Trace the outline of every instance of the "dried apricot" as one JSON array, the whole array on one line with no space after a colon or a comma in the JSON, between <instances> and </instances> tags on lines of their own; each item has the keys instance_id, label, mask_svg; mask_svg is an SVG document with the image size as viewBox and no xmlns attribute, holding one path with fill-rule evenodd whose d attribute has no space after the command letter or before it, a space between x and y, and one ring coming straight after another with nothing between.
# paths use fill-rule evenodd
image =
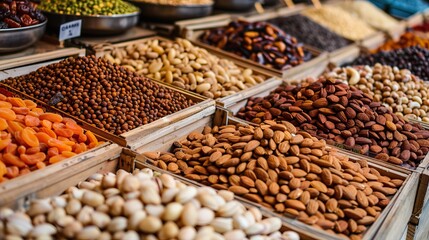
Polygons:
<instances>
[{"instance_id":1,"label":"dried apricot","mask_svg":"<svg viewBox=\"0 0 429 240\"><path fill-rule=\"evenodd\" d=\"M47 120L42 120L41 123L42 126L47 128L48 129L52 129L52 124L53 126L52 122L51 122Z\"/></svg>"},{"instance_id":2,"label":"dried apricot","mask_svg":"<svg viewBox=\"0 0 429 240\"><path fill-rule=\"evenodd\" d=\"M52 138L57 138L57 135L56 134L53 130L43 127L41 129L40 127L40 132L43 132L50 136Z\"/></svg>"},{"instance_id":3,"label":"dried apricot","mask_svg":"<svg viewBox=\"0 0 429 240\"><path fill-rule=\"evenodd\" d=\"M8 139L4 139L0 140L0 151L7 147L12 141L10 138Z\"/></svg>"},{"instance_id":4,"label":"dried apricot","mask_svg":"<svg viewBox=\"0 0 429 240\"><path fill-rule=\"evenodd\" d=\"M96 145L98 144L98 140L95 136L91 131L86 131L86 136L87 136L90 143L95 143Z\"/></svg>"},{"instance_id":5,"label":"dried apricot","mask_svg":"<svg viewBox=\"0 0 429 240\"><path fill-rule=\"evenodd\" d=\"M49 157L50 157L54 156L59 155L59 151L57 147L53 147L49 148L47 152L48 156Z\"/></svg>"},{"instance_id":6,"label":"dried apricot","mask_svg":"<svg viewBox=\"0 0 429 240\"><path fill-rule=\"evenodd\" d=\"M8 128L8 125L6 120L2 118L0 118L0 131L2 131Z\"/></svg>"},{"instance_id":7,"label":"dried apricot","mask_svg":"<svg viewBox=\"0 0 429 240\"><path fill-rule=\"evenodd\" d=\"M52 122L62 122L63 120L62 116L58 114L52 113L44 113L39 116L41 120L48 120Z\"/></svg>"},{"instance_id":8,"label":"dried apricot","mask_svg":"<svg viewBox=\"0 0 429 240\"><path fill-rule=\"evenodd\" d=\"M14 97L9 97L8 100L13 106L18 107L26 107L26 105L24 101L20 98Z\"/></svg>"},{"instance_id":9,"label":"dried apricot","mask_svg":"<svg viewBox=\"0 0 429 240\"><path fill-rule=\"evenodd\" d=\"M26 107L12 107L12 109L16 114L27 115L30 111L30 109Z\"/></svg>"},{"instance_id":10,"label":"dried apricot","mask_svg":"<svg viewBox=\"0 0 429 240\"><path fill-rule=\"evenodd\" d=\"M57 156L52 156L54 157L49 158L49 163L52 164L59 162L67 158L68 157L65 157L61 155L55 155Z\"/></svg>"},{"instance_id":11,"label":"dried apricot","mask_svg":"<svg viewBox=\"0 0 429 240\"><path fill-rule=\"evenodd\" d=\"M78 143L80 144L75 144L74 147L74 152L78 154L83 152L87 151L87 147L86 144L82 143Z\"/></svg>"},{"instance_id":12,"label":"dried apricot","mask_svg":"<svg viewBox=\"0 0 429 240\"><path fill-rule=\"evenodd\" d=\"M72 149L72 147L57 139L53 138L51 138L48 142L48 146L53 147L57 147L60 152L65 151L71 151Z\"/></svg>"},{"instance_id":13,"label":"dried apricot","mask_svg":"<svg viewBox=\"0 0 429 240\"><path fill-rule=\"evenodd\" d=\"M46 154L41 152L37 152L39 153L31 154L20 154L20 159L25 163L29 165L33 165L37 163L37 162L41 162L45 160L46 158Z\"/></svg>"},{"instance_id":14,"label":"dried apricot","mask_svg":"<svg viewBox=\"0 0 429 240\"><path fill-rule=\"evenodd\" d=\"M4 151L4 153L7 153L16 154L16 152L18 145L13 143L11 143L8 145L7 146Z\"/></svg>"},{"instance_id":15,"label":"dried apricot","mask_svg":"<svg viewBox=\"0 0 429 240\"><path fill-rule=\"evenodd\" d=\"M4 177L2 176L5 175L7 172L6 166L1 160L0 162L0 177Z\"/></svg>"},{"instance_id":16,"label":"dried apricot","mask_svg":"<svg viewBox=\"0 0 429 240\"><path fill-rule=\"evenodd\" d=\"M78 135L82 133L83 133L83 128L76 124L77 123L70 122L66 122L66 128L72 130L74 134Z\"/></svg>"},{"instance_id":17,"label":"dried apricot","mask_svg":"<svg viewBox=\"0 0 429 240\"><path fill-rule=\"evenodd\" d=\"M12 104L6 101L0 101L0 108L4 108L11 109L12 108Z\"/></svg>"},{"instance_id":18,"label":"dried apricot","mask_svg":"<svg viewBox=\"0 0 429 240\"><path fill-rule=\"evenodd\" d=\"M71 151L64 151L60 154L63 156L68 158L71 157L72 157L76 155L77 155L77 154Z\"/></svg>"},{"instance_id":19,"label":"dried apricot","mask_svg":"<svg viewBox=\"0 0 429 240\"><path fill-rule=\"evenodd\" d=\"M35 127L39 126L40 122L39 118L29 115L26 115L25 118L24 122L27 127Z\"/></svg>"},{"instance_id":20,"label":"dried apricot","mask_svg":"<svg viewBox=\"0 0 429 240\"><path fill-rule=\"evenodd\" d=\"M20 170L19 175L24 175L29 173L32 171L28 168L24 168Z\"/></svg>"},{"instance_id":21,"label":"dried apricot","mask_svg":"<svg viewBox=\"0 0 429 240\"><path fill-rule=\"evenodd\" d=\"M19 131L21 131L24 127L25 126L21 123L14 121L7 120L9 121L7 121L8 125L8 132L13 133Z\"/></svg>"},{"instance_id":22,"label":"dried apricot","mask_svg":"<svg viewBox=\"0 0 429 240\"><path fill-rule=\"evenodd\" d=\"M14 111L10 109L4 108L0 108L0 117L6 120L10 120L11 121L16 119L16 115Z\"/></svg>"},{"instance_id":23,"label":"dried apricot","mask_svg":"<svg viewBox=\"0 0 429 240\"><path fill-rule=\"evenodd\" d=\"M88 138L86 137L88 136L82 133L80 134L79 135L79 139L78 137L79 142L86 142Z\"/></svg>"},{"instance_id":24,"label":"dried apricot","mask_svg":"<svg viewBox=\"0 0 429 240\"><path fill-rule=\"evenodd\" d=\"M30 100L23 100L27 108L32 109L37 107L37 105L34 101Z\"/></svg>"},{"instance_id":25,"label":"dried apricot","mask_svg":"<svg viewBox=\"0 0 429 240\"><path fill-rule=\"evenodd\" d=\"M21 131L21 135L22 139L27 145L31 147L35 147L39 146L39 141L38 139L31 128L27 127Z\"/></svg>"},{"instance_id":26,"label":"dried apricot","mask_svg":"<svg viewBox=\"0 0 429 240\"><path fill-rule=\"evenodd\" d=\"M41 148L38 146L39 147L35 147L27 148L25 153L27 154L31 154L29 155L34 154L40 152L41 152Z\"/></svg>"},{"instance_id":27,"label":"dried apricot","mask_svg":"<svg viewBox=\"0 0 429 240\"><path fill-rule=\"evenodd\" d=\"M31 111L38 114L39 115L43 114L44 113L43 109L39 108L36 107L36 108L31 109Z\"/></svg>"},{"instance_id":28,"label":"dried apricot","mask_svg":"<svg viewBox=\"0 0 429 240\"><path fill-rule=\"evenodd\" d=\"M19 168L15 166L10 166L12 167L7 167L7 170L6 177L10 178L14 178L18 176L19 174Z\"/></svg>"},{"instance_id":29,"label":"dried apricot","mask_svg":"<svg viewBox=\"0 0 429 240\"><path fill-rule=\"evenodd\" d=\"M35 134L39 141L40 142L48 144L49 139L53 138L46 133L44 132L39 132Z\"/></svg>"},{"instance_id":30,"label":"dried apricot","mask_svg":"<svg viewBox=\"0 0 429 240\"><path fill-rule=\"evenodd\" d=\"M42 169L42 168L46 167L46 164L43 162L38 162L37 161L36 166L38 169Z\"/></svg>"},{"instance_id":31,"label":"dried apricot","mask_svg":"<svg viewBox=\"0 0 429 240\"><path fill-rule=\"evenodd\" d=\"M20 145L20 147L19 145L17 149L18 153L19 154L25 154L26 152L26 147L24 145Z\"/></svg>"},{"instance_id":32,"label":"dried apricot","mask_svg":"<svg viewBox=\"0 0 429 240\"><path fill-rule=\"evenodd\" d=\"M12 153L6 153L4 154L3 155L3 160L10 165L19 167L20 168L24 167L25 165L25 163L18 157Z\"/></svg>"},{"instance_id":33,"label":"dried apricot","mask_svg":"<svg viewBox=\"0 0 429 240\"><path fill-rule=\"evenodd\" d=\"M7 98L4 94L0 94L0 100L2 101L6 101L7 99Z\"/></svg>"},{"instance_id":34,"label":"dried apricot","mask_svg":"<svg viewBox=\"0 0 429 240\"><path fill-rule=\"evenodd\" d=\"M14 121L17 122L22 123L20 124L25 124L25 115L17 114L16 113L16 117Z\"/></svg>"}]
</instances>

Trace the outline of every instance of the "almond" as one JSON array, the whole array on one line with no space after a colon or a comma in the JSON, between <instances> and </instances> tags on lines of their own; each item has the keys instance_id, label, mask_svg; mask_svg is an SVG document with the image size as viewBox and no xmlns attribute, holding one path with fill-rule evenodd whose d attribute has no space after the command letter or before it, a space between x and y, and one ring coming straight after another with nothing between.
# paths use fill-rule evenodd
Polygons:
<instances>
[{"instance_id":1,"label":"almond","mask_svg":"<svg viewBox=\"0 0 429 240\"><path fill-rule=\"evenodd\" d=\"M330 212L334 212L337 208L338 207L338 203L336 199L332 198L328 200L325 205L326 205L326 209Z\"/></svg>"},{"instance_id":2,"label":"almond","mask_svg":"<svg viewBox=\"0 0 429 240\"><path fill-rule=\"evenodd\" d=\"M353 220L358 220L362 219L365 215L364 216L361 212L351 209L348 208L343 210L345 215L350 218L355 219Z\"/></svg>"},{"instance_id":3,"label":"almond","mask_svg":"<svg viewBox=\"0 0 429 240\"><path fill-rule=\"evenodd\" d=\"M319 207L319 205L317 201L312 199L308 202L308 203L306 207L306 211L310 216L315 214L317 211Z\"/></svg>"},{"instance_id":4,"label":"almond","mask_svg":"<svg viewBox=\"0 0 429 240\"><path fill-rule=\"evenodd\" d=\"M243 195L249 193L249 190L248 189L241 186L232 186L227 189L237 195Z\"/></svg>"},{"instance_id":5,"label":"almond","mask_svg":"<svg viewBox=\"0 0 429 240\"><path fill-rule=\"evenodd\" d=\"M255 182L250 178L246 176L241 176L240 178L240 182L242 186L248 188L255 187Z\"/></svg>"},{"instance_id":6,"label":"almond","mask_svg":"<svg viewBox=\"0 0 429 240\"><path fill-rule=\"evenodd\" d=\"M266 184L262 181L258 179L255 182L255 186L259 193L264 196L267 194L268 190L268 188Z\"/></svg>"},{"instance_id":7,"label":"almond","mask_svg":"<svg viewBox=\"0 0 429 240\"><path fill-rule=\"evenodd\" d=\"M269 155L271 156L268 156L267 163L270 169L274 169L280 166L280 161L278 157L273 155Z\"/></svg>"},{"instance_id":8,"label":"almond","mask_svg":"<svg viewBox=\"0 0 429 240\"><path fill-rule=\"evenodd\" d=\"M289 199L284 202L284 203L286 207L289 207L295 209L299 211L305 211L306 209L306 207L301 201L297 200Z\"/></svg>"},{"instance_id":9,"label":"almond","mask_svg":"<svg viewBox=\"0 0 429 240\"><path fill-rule=\"evenodd\" d=\"M298 178L303 177L307 175L307 172L306 172L302 170L297 168L298 169L292 169L291 173L292 173L294 177Z\"/></svg>"},{"instance_id":10,"label":"almond","mask_svg":"<svg viewBox=\"0 0 429 240\"><path fill-rule=\"evenodd\" d=\"M301 180L297 178L292 178L294 179L291 179L289 183L289 187L292 189L295 189L300 188L301 184Z\"/></svg>"},{"instance_id":11,"label":"almond","mask_svg":"<svg viewBox=\"0 0 429 240\"><path fill-rule=\"evenodd\" d=\"M329 186L332 184L333 178L332 180L332 175L330 170L326 168L325 168L322 170L321 177L322 182Z\"/></svg>"},{"instance_id":12,"label":"almond","mask_svg":"<svg viewBox=\"0 0 429 240\"><path fill-rule=\"evenodd\" d=\"M319 181L313 181L309 184L312 184L310 185L319 191L319 192L326 193L328 190L325 184Z\"/></svg>"},{"instance_id":13,"label":"almond","mask_svg":"<svg viewBox=\"0 0 429 240\"><path fill-rule=\"evenodd\" d=\"M363 208L368 207L369 204L368 199L366 195L363 191L358 191L356 197L357 202L361 205L359 206L365 207Z\"/></svg>"},{"instance_id":14,"label":"almond","mask_svg":"<svg viewBox=\"0 0 429 240\"><path fill-rule=\"evenodd\" d=\"M275 182L272 182L268 187L268 189L270 193L270 194L275 195L279 193L279 189L280 189L279 185Z\"/></svg>"},{"instance_id":15,"label":"almond","mask_svg":"<svg viewBox=\"0 0 429 240\"><path fill-rule=\"evenodd\" d=\"M327 99L325 98L320 98L316 100L313 103L313 107L316 108L322 108L328 106L329 103Z\"/></svg>"},{"instance_id":16,"label":"almond","mask_svg":"<svg viewBox=\"0 0 429 240\"><path fill-rule=\"evenodd\" d=\"M244 152L248 152L252 151L257 147L260 145L260 141L256 140L252 140L246 144L243 150Z\"/></svg>"},{"instance_id":17,"label":"almond","mask_svg":"<svg viewBox=\"0 0 429 240\"><path fill-rule=\"evenodd\" d=\"M354 185L350 185L348 186L343 188L343 194L345 197L346 198L350 200L356 200L357 191L356 187L352 186Z\"/></svg>"}]
</instances>

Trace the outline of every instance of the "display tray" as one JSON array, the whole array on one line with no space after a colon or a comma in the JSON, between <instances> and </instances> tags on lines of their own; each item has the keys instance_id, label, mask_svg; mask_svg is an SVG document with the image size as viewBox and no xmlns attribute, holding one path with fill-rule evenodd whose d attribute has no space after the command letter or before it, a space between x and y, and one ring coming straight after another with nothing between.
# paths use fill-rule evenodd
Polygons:
<instances>
[{"instance_id":1,"label":"display tray","mask_svg":"<svg viewBox=\"0 0 429 240\"><path fill-rule=\"evenodd\" d=\"M156 83L165 87L182 93L189 99L193 100L195 104L190 107L174 113L147 124L141 126L119 135L115 135L109 132L100 129L68 113L51 106L27 94L18 91L2 83L1 81L9 77L15 77L27 74L39 68L39 67L48 65L48 64L60 61L60 60L50 62L32 65L28 66L0 72L0 86L7 88L10 91L18 94L34 101L44 107L52 109L52 110L60 113L61 115L70 117L77 121L80 125L96 134L122 146L128 147L132 149L136 146L140 146L174 130L179 127L193 122L205 116L213 114L215 110L215 101L200 97L197 95L191 95L187 92L156 81Z\"/></svg>"},{"instance_id":2,"label":"display tray","mask_svg":"<svg viewBox=\"0 0 429 240\"><path fill-rule=\"evenodd\" d=\"M393 239L403 232L406 227L411 216L417 189L418 174L409 170L401 169L397 171L376 164L368 161L368 164L387 176L399 178L404 180L404 184L398 191L392 199L388 206L384 209L379 217L369 228L362 239ZM225 122L219 121L210 117L206 117L196 122L191 126L186 127L156 140L143 146L137 150L137 154L136 161L131 165L144 166L151 165L152 160L142 154L146 152L160 152L170 151L172 145L175 141L186 138L189 133L194 132L201 132L204 126L208 126L241 123L242 121L233 117L220 118L225 120ZM343 239L343 238L305 224L297 220L287 216L280 216L285 224L291 229L305 235L302 235L303 239ZM257 206L270 214L279 215L266 208L242 198L236 197L241 201ZM201 184L177 175L178 174L169 173L175 177L182 179L196 185L201 185ZM354 156L349 157L354 161L358 161L362 159L367 159L363 156L356 157ZM159 170L159 168L151 166L151 168ZM391 228L394 224L395 228ZM394 216L401 216L400 218Z\"/></svg>"},{"instance_id":3,"label":"display tray","mask_svg":"<svg viewBox=\"0 0 429 240\"><path fill-rule=\"evenodd\" d=\"M73 166L67 169L66 168L69 178L62 178L61 180L52 178L43 178L45 184L40 184L40 182L33 182L32 186L34 187L38 184L41 187L33 188L25 188L25 195L30 197L22 200L21 204L13 206L0 203L0 207L10 207L13 209L28 209L30 201L34 199L39 199L57 196L61 195L65 191L69 188L77 185L81 182L86 180L94 174L99 173L103 174L110 173L114 173L120 169L131 172L136 169L146 169L157 170L150 165L146 164L135 164L132 169L128 168L127 163L135 160L135 153L127 149L119 147L115 144L113 144L109 150L102 153L97 151L98 157L96 158L92 158L91 161L87 160L82 162L79 166L79 168ZM200 186L181 178L174 179L177 180L189 186ZM282 223L281 232L289 231L294 229L290 228L288 224ZM274 215L261 209L262 217L265 218L273 217ZM248 209L255 206L242 201L243 206ZM159 171L160 175L166 171ZM298 233L301 235L306 236L305 233ZM311 239L309 238L300 238L303 239ZM113 149L113 145L116 147ZM95 153L91 155L97 155ZM88 164L90 162L93 164ZM72 169L76 171L71 171Z\"/></svg>"},{"instance_id":4,"label":"display tray","mask_svg":"<svg viewBox=\"0 0 429 240\"><path fill-rule=\"evenodd\" d=\"M280 80L270 75L270 72L258 69L241 61L237 60L232 60L236 65L241 68L248 68L252 69L253 73L264 76L266 79L264 82L243 90L231 95L216 99L214 100L221 106L228 107L232 105L241 100L246 99L262 89L266 89L272 86L281 82ZM109 53L115 48L124 48L130 45L145 43L151 40L157 39L164 41L173 42L170 39L158 36L153 36L155 37L151 37L138 40L119 43L108 46L101 48L96 51L96 56L101 57ZM153 80L159 82L186 93L197 97L203 99L208 99L208 98L195 92L189 91L170 84L165 83L159 80ZM216 54L218 52L207 49L210 53L218 56L219 58L223 56Z\"/></svg>"},{"instance_id":5,"label":"display tray","mask_svg":"<svg viewBox=\"0 0 429 240\"><path fill-rule=\"evenodd\" d=\"M57 59L72 56L85 56L85 49L71 48L62 48L58 45L47 42L42 40L37 42L32 46L28 48L21 51L7 54L2 54L0 57L0 70L4 70L18 67L36 63L41 62Z\"/></svg>"}]
</instances>

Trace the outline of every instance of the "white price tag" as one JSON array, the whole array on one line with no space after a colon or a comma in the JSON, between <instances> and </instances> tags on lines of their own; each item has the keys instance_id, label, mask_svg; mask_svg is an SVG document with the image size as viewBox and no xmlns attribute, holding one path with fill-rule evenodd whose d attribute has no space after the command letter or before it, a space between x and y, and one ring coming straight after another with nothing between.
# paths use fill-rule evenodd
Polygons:
<instances>
[{"instance_id":1,"label":"white price tag","mask_svg":"<svg viewBox=\"0 0 429 240\"><path fill-rule=\"evenodd\" d=\"M59 39L60 41L73 38L78 37L82 34L81 33L82 20L76 20L74 21L68 22L61 25L60 28Z\"/></svg>"}]
</instances>

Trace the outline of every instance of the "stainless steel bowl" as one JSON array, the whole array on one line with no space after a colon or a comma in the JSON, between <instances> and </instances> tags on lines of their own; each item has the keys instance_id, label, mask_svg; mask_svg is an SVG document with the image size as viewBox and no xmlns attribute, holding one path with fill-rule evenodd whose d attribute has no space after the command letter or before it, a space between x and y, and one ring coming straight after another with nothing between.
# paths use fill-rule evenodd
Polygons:
<instances>
[{"instance_id":1,"label":"stainless steel bowl","mask_svg":"<svg viewBox=\"0 0 429 240\"><path fill-rule=\"evenodd\" d=\"M141 19L144 20L154 21L171 22L188 19L194 18L198 18L210 15L213 9L213 4L195 5L168 5L156 4L139 1L128 1L137 6L141 9Z\"/></svg>"},{"instance_id":2,"label":"stainless steel bowl","mask_svg":"<svg viewBox=\"0 0 429 240\"><path fill-rule=\"evenodd\" d=\"M4 53L15 52L29 47L39 40L43 35L45 31L47 21L43 21L45 22L34 25L25 27L18 28L0 29L0 53Z\"/></svg>"},{"instance_id":3,"label":"stainless steel bowl","mask_svg":"<svg viewBox=\"0 0 429 240\"><path fill-rule=\"evenodd\" d=\"M215 0L215 5L213 6L217 9L227 10L232 11L247 11L251 10L254 6L255 3L259 1L257 0Z\"/></svg>"},{"instance_id":4,"label":"stainless steel bowl","mask_svg":"<svg viewBox=\"0 0 429 240\"><path fill-rule=\"evenodd\" d=\"M60 25L67 22L77 20L82 20L81 35L112 35L121 33L135 26L138 22L139 12L135 12L135 13L106 16L105 15L85 16L70 15L64 14L60 14L48 12L42 12L49 20L48 25L48 29L55 33L59 32Z\"/></svg>"}]
</instances>

